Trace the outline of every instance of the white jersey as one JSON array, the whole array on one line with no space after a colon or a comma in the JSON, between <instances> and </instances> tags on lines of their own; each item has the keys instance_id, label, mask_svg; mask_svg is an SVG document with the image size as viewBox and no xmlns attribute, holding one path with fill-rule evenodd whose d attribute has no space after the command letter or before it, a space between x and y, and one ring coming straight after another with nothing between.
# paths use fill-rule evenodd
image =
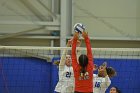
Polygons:
<instances>
[{"instance_id":1,"label":"white jersey","mask_svg":"<svg viewBox=\"0 0 140 93\"><path fill-rule=\"evenodd\" d=\"M55 88L56 93L57 92L66 93L74 93L74 75L72 66L69 67L65 65L66 55L68 51L66 50L64 50L62 54L59 66L59 80ZM78 55L80 55L80 52L77 52Z\"/></svg>"},{"instance_id":2,"label":"white jersey","mask_svg":"<svg viewBox=\"0 0 140 93\"><path fill-rule=\"evenodd\" d=\"M106 89L110 86L111 82L110 77L109 79L108 75L105 77L98 77L98 75L94 74L93 73L94 78L93 81L94 83L93 88L94 86L93 90L94 92L92 93L105 93Z\"/></svg>"},{"instance_id":3,"label":"white jersey","mask_svg":"<svg viewBox=\"0 0 140 93\"><path fill-rule=\"evenodd\" d=\"M59 70L59 80L55 88L56 93L57 92L66 93L73 93L74 91L74 78L73 74L74 76L73 72L73 68L71 67L69 67L65 65L64 68L64 70Z\"/></svg>"}]
</instances>

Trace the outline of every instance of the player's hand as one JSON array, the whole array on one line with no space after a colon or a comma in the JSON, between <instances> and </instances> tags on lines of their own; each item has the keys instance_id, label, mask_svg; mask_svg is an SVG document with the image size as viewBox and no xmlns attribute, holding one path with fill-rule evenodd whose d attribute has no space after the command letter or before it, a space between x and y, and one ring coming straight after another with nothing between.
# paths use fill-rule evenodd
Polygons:
<instances>
[{"instance_id":1,"label":"player's hand","mask_svg":"<svg viewBox=\"0 0 140 93\"><path fill-rule=\"evenodd\" d=\"M95 64L94 63L93 71L96 71L98 68L99 67Z\"/></svg>"},{"instance_id":2,"label":"player's hand","mask_svg":"<svg viewBox=\"0 0 140 93\"><path fill-rule=\"evenodd\" d=\"M83 31L82 33L82 37L85 38L88 36L87 32Z\"/></svg>"},{"instance_id":3,"label":"player's hand","mask_svg":"<svg viewBox=\"0 0 140 93\"><path fill-rule=\"evenodd\" d=\"M107 62L105 62L101 65L104 66L105 69L107 66Z\"/></svg>"},{"instance_id":4,"label":"player's hand","mask_svg":"<svg viewBox=\"0 0 140 93\"><path fill-rule=\"evenodd\" d=\"M79 39L79 33L77 32L74 33L74 38Z\"/></svg>"},{"instance_id":5,"label":"player's hand","mask_svg":"<svg viewBox=\"0 0 140 93\"><path fill-rule=\"evenodd\" d=\"M68 41L68 45L71 46L73 42L73 38L69 40ZM77 47L80 47L81 45L81 41L79 40L77 40Z\"/></svg>"},{"instance_id":6,"label":"player's hand","mask_svg":"<svg viewBox=\"0 0 140 93\"><path fill-rule=\"evenodd\" d=\"M70 46L71 46L73 42L73 38L67 41L69 42L67 43L69 47Z\"/></svg>"},{"instance_id":7,"label":"player's hand","mask_svg":"<svg viewBox=\"0 0 140 93\"><path fill-rule=\"evenodd\" d=\"M107 70L106 72L107 62L105 62L102 64L103 68L103 72L104 76L107 76Z\"/></svg>"},{"instance_id":8,"label":"player's hand","mask_svg":"<svg viewBox=\"0 0 140 93\"><path fill-rule=\"evenodd\" d=\"M81 45L81 41L77 40L77 47L80 47Z\"/></svg>"}]
</instances>

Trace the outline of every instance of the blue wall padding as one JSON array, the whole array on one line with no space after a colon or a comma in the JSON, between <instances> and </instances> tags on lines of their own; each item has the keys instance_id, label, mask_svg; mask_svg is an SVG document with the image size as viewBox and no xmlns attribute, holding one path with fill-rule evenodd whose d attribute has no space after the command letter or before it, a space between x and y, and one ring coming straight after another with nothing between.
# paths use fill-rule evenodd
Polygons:
<instances>
[{"instance_id":1,"label":"blue wall padding","mask_svg":"<svg viewBox=\"0 0 140 93\"><path fill-rule=\"evenodd\" d=\"M54 58L52 59L52 63L48 62L45 60L34 58L28 58L24 57L20 58L16 57L1 57L0 60L0 93L55 93L54 90L55 87L58 81L58 68L54 65L53 64L54 61L59 60L61 59L59 58ZM111 79L112 81L112 83L106 93L110 93L109 92L110 87L114 85L120 88L122 92L123 93L140 93L140 59L103 59L99 58L101 59L95 59L94 61L95 64L100 65L105 61L107 61L109 67L110 66L111 66L116 69L117 73L117 76Z\"/></svg>"},{"instance_id":2,"label":"blue wall padding","mask_svg":"<svg viewBox=\"0 0 140 93\"><path fill-rule=\"evenodd\" d=\"M0 58L0 66L1 64L0 73L0 93L7 93L6 91L10 91L8 93L50 93L51 85L50 87L51 79L51 68L52 64L47 62L48 61L38 59L36 58L18 58L6 57L4 58ZM5 88L6 87L8 88Z\"/></svg>"},{"instance_id":3,"label":"blue wall padding","mask_svg":"<svg viewBox=\"0 0 140 93\"><path fill-rule=\"evenodd\" d=\"M52 65L51 74L52 79L51 80L51 90L52 92L50 93L55 93L54 90L57 83L59 79L58 76L58 67L56 65ZM53 58L52 61L52 63L58 60L60 60L60 58Z\"/></svg>"},{"instance_id":4,"label":"blue wall padding","mask_svg":"<svg viewBox=\"0 0 140 93\"><path fill-rule=\"evenodd\" d=\"M111 85L108 89L106 93L109 93L109 90L111 86L116 86L119 87L122 92L123 93L140 93L140 77L139 79L140 75L140 59L95 59L95 63L97 64L101 64L103 61L107 61L108 65L109 66L110 66L116 69L117 73L117 76L113 78L111 78L112 83L111 84Z\"/></svg>"}]
</instances>

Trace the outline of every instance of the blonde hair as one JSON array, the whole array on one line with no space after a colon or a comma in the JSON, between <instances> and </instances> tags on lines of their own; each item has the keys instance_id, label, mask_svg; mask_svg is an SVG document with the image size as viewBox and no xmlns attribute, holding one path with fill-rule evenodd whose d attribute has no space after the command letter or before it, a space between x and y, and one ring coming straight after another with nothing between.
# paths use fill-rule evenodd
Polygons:
<instances>
[{"instance_id":1,"label":"blonde hair","mask_svg":"<svg viewBox=\"0 0 140 93\"><path fill-rule=\"evenodd\" d=\"M54 61L53 65L59 66L60 62L60 60L55 60L57 61Z\"/></svg>"}]
</instances>

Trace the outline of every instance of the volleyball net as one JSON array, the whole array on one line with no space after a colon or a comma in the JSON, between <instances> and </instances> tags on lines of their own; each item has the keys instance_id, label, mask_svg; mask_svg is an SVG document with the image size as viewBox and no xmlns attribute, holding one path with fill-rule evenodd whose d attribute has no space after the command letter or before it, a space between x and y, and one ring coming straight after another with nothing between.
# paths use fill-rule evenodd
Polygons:
<instances>
[{"instance_id":1,"label":"volleyball net","mask_svg":"<svg viewBox=\"0 0 140 93\"><path fill-rule=\"evenodd\" d=\"M71 50L71 47L49 47L19 46L0 46L0 93L49 93L53 93L54 91L55 86L58 80L58 71L57 67L53 65L53 62L59 60L62 55L62 51L65 50ZM115 68L117 72L117 76L112 79L112 85L119 86L123 92L134 93L140 91L139 83L140 83L139 77L140 77L140 66L140 48L92 48L92 52L94 56L94 63L98 65L100 65L105 61L107 62L108 66ZM86 54L86 48L80 47L76 49L79 50L81 54Z\"/></svg>"}]
</instances>

